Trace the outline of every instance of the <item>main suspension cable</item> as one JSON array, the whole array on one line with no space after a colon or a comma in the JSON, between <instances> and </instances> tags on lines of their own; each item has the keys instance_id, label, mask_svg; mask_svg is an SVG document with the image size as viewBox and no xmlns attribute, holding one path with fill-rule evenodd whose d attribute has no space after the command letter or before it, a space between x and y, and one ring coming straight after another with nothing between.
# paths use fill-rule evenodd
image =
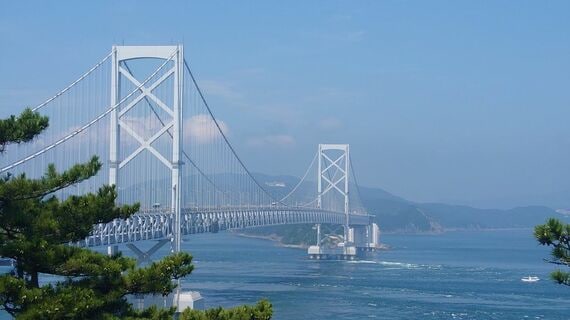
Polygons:
<instances>
[{"instance_id":1,"label":"main suspension cable","mask_svg":"<svg viewBox=\"0 0 570 320\"><path fill-rule=\"evenodd\" d=\"M91 126L99 121L124 102L137 92L160 71L177 53L179 49L176 49L174 53L156 70L150 75L136 88L130 93L122 99L117 103L109 108L94 119L89 122L71 133L52 144L26 157L7 166L0 169L0 173L2 173L39 156L72 138L78 134L82 132Z\"/></svg>"},{"instance_id":2,"label":"main suspension cable","mask_svg":"<svg viewBox=\"0 0 570 320\"><path fill-rule=\"evenodd\" d=\"M198 166L189 156L183 148L182 153L185 158L186 158L198 172L202 176L214 187L214 189L222 193L222 194L226 194L229 198L234 198L229 194L220 188L208 177L206 173L201 170ZM147 97L145 95L144 99L150 107L152 112L155 116L161 125L164 126L165 124L163 120ZM129 73L134 74L130 68L126 62L123 63L125 67ZM166 130L167 134L172 138L173 136L170 130Z\"/></svg>"},{"instance_id":3,"label":"main suspension cable","mask_svg":"<svg viewBox=\"0 0 570 320\"><path fill-rule=\"evenodd\" d=\"M272 200L281 204L285 206L288 206L277 199L262 186L254 177L237 154L235 150L231 144L222 130L218 122L214 116L195 78L185 59L184 61L184 65L190 76L196 88L198 93L208 112L215 124L223 139L226 143L232 153L246 173L261 190Z\"/></svg>"},{"instance_id":4,"label":"main suspension cable","mask_svg":"<svg viewBox=\"0 0 570 320\"><path fill-rule=\"evenodd\" d=\"M50 102L62 95L73 87L89 75L107 60L113 55L114 51L113 49L103 60L102 60L85 73L82 76L62 90L55 95L33 108L32 111L36 111L42 108Z\"/></svg>"},{"instance_id":5,"label":"main suspension cable","mask_svg":"<svg viewBox=\"0 0 570 320\"><path fill-rule=\"evenodd\" d=\"M314 163L317 158L318 154L318 151L313 158L309 166L303 176L294 188L285 196L280 200L281 202L283 201L293 194L297 189L304 181L308 174L311 168L313 167Z\"/></svg>"}]
</instances>

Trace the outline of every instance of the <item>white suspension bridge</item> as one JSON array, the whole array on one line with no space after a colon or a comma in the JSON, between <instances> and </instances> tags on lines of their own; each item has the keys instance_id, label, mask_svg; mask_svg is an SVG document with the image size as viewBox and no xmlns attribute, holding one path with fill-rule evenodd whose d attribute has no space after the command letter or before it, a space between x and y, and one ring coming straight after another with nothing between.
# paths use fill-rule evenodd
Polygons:
<instances>
[{"instance_id":1,"label":"white suspension bridge","mask_svg":"<svg viewBox=\"0 0 570 320\"><path fill-rule=\"evenodd\" d=\"M39 138L28 144L10 145L1 159L0 174L25 172L28 177L35 178L42 176L48 163L54 163L60 170L88 160L96 154L103 163L103 169L93 178L57 192L60 197L96 191L102 184L115 184L118 191L118 204L141 203L141 210L131 218L95 225L90 236L77 245L86 246L109 246L110 252L117 250L117 245L124 243L137 253L140 260L146 260L162 245L171 241L173 252L180 251L181 238L188 234L243 228L290 224L317 224L317 245L308 251L312 257L318 258L331 254L352 258L358 249L370 250L378 245L378 229L362 205L350 157L349 145L322 143L301 180L285 194L280 188L272 188L251 173L228 140L226 123L215 118L184 56L183 45L173 46L114 46L109 54L70 85L33 109L49 117L50 126ZM320 223L344 226L343 246L329 252L321 246ZM138 249L134 243L143 240L159 240L157 245L146 253Z\"/></svg>"}]
</instances>

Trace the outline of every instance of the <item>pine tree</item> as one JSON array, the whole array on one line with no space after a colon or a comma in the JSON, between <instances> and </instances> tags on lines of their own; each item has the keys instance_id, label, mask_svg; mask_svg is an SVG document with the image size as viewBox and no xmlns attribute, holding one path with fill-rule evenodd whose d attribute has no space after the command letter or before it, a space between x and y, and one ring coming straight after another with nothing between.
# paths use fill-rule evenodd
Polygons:
<instances>
[{"instance_id":1,"label":"pine tree","mask_svg":"<svg viewBox=\"0 0 570 320\"><path fill-rule=\"evenodd\" d=\"M561 266L570 267L570 224L566 224L556 219L550 218L545 224L536 226L534 232L534 236L541 245L551 246L552 248L551 255L553 259L546 261ZM559 284L570 285L570 273L559 269L551 273L551 278Z\"/></svg>"},{"instance_id":2,"label":"pine tree","mask_svg":"<svg viewBox=\"0 0 570 320\"><path fill-rule=\"evenodd\" d=\"M76 165L62 172L58 172L54 165L49 165L43 177L31 180L24 174L16 176L5 175L0 180L0 256L13 259L15 263L14 272L0 276L0 307L12 315L20 319L171 319L175 310L151 308L138 312L126 301L126 296L132 294L169 294L175 287L173 280L189 275L193 268L191 255L184 253L171 255L145 268L136 268L134 259L116 255L111 257L87 249L69 245L85 238L91 231L93 224L109 222L117 218L126 218L138 211L139 205L115 207L117 194L114 186L103 186L95 193L69 197L62 201L54 196L54 192L90 178L100 170L101 165L96 156L86 163ZM33 139L48 126L48 119L27 109L18 117L13 116L0 122L0 152L4 152L6 146L13 143L24 143ZM59 282L40 285L40 274L59 276Z\"/></svg>"},{"instance_id":3,"label":"pine tree","mask_svg":"<svg viewBox=\"0 0 570 320\"><path fill-rule=\"evenodd\" d=\"M263 299L254 306L241 306L229 309L222 309L221 307L210 309L204 311L187 309L180 315L180 320L270 320L272 315L272 304L267 300Z\"/></svg>"}]
</instances>

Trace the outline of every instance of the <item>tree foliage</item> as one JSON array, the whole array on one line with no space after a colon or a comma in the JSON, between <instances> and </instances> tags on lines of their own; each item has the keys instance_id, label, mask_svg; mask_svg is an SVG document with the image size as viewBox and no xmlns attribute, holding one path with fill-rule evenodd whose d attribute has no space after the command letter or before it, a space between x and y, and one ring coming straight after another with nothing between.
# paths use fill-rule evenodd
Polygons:
<instances>
[{"instance_id":1,"label":"tree foliage","mask_svg":"<svg viewBox=\"0 0 570 320\"><path fill-rule=\"evenodd\" d=\"M254 306L249 306L245 305L229 309L222 309L221 307L210 309L204 311L198 310L186 309L180 316L180 320L270 320L272 316L272 304L267 300L263 299Z\"/></svg>"},{"instance_id":2,"label":"tree foliage","mask_svg":"<svg viewBox=\"0 0 570 320\"><path fill-rule=\"evenodd\" d=\"M53 164L49 164L45 173L40 179L30 179L24 173L17 176L7 175L0 177L0 257L11 258L15 263L13 273L0 275L0 308L20 319L173 319L175 308L160 309L153 306L143 310L135 310L125 297L132 295L156 294L166 296L176 288L174 280L180 279L193 271L192 256L186 253L173 254L144 268L137 268L135 260L119 255L109 256L72 245L88 236L94 224L110 222L117 218L126 219L139 210L139 204L116 206L117 193L114 186L102 186L97 192L60 199L55 196L55 192L86 180L95 175L102 168L97 156L87 162L75 165L60 173ZM48 126L48 119L27 108L19 117L13 116L0 122L0 154L9 144L29 142ZM270 319L272 311L270 302L263 300L253 307L243 306L226 310L219 308L203 311L185 310L182 319ZM50 277L51 281L43 284L39 280L41 275Z\"/></svg>"},{"instance_id":3,"label":"tree foliage","mask_svg":"<svg viewBox=\"0 0 570 320\"><path fill-rule=\"evenodd\" d=\"M144 268L137 268L134 259L116 255L112 257L83 248L69 245L85 238L91 232L93 224L110 222L117 218L126 218L138 211L138 204L116 207L117 193L114 186L104 186L94 193L70 196L65 199L55 197L54 192L81 182L95 175L102 166L96 156L89 161L76 165L63 172L57 171L55 165L49 165L44 175L38 179L30 179L24 174L16 176L6 175L0 178L0 256L13 259L15 266L13 273L0 275L0 308L21 319L172 319L174 309L158 309L154 307L139 311L133 309L125 297L135 294L155 294L168 295L175 287L173 280L189 275L193 268L191 255L184 253L171 255ZM0 120L0 151L4 151L6 146L12 143L23 143L31 140L47 127L48 119L28 109L19 116ZM42 284L39 276L49 276L50 282Z\"/></svg>"},{"instance_id":4,"label":"tree foliage","mask_svg":"<svg viewBox=\"0 0 570 320\"><path fill-rule=\"evenodd\" d=\"M31 140L45 129L48 127L48 118L31 111L30 109L26 109L17 117L13 115L7 119L0 119L0 152L3 151L6 145L12 143L19 143L26 142Z\"/></svg>"},{"instance_id":5,"label":"tree foliage","mask_svg":"<svg viewBox=\"0 0 570 320\"><path fill-rule=\"evenodd\" d=\"M552 259L546 261L561 266L570 267L570 224L566 224L557 219L551 218L545 224L536 226L534 231L534 235L538 242L543 245L552 247L551 253ZM551 278L559 284L570 285L570 273L559 269L551 273Z\"/></svg>"}]
</instances>

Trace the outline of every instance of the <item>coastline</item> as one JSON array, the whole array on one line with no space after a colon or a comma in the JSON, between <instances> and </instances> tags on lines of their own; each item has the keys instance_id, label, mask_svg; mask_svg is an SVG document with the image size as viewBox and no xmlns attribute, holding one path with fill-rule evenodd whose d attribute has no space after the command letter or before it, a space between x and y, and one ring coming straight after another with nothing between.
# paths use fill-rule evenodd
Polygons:
<instances>
[{"instance_id":1,"label":"coastline","mask_svg":"<svg viewBox=\"0 0 570 320\"><path fill-rule=\"evenodd\" d=\"M309 247L306 245L302 244L296 245L298 244L284 244L282 241L282 237L280 237L274 234L268 235L255 235L242 232L234 231L229 231L233 234L240 237L265 240L270 241L271 241L277 244L277 246L287 248L303 249L307 249Z\"/></svg>"},{"instance_id":2,"label":"coastline","mask_svg":"<svg viewBox=\"0 0 570 320\"><path fill-rule=\"evenodd\" d=\"M531 227L508 227L504 228L444 228L440 230L417 231L407 230L400 230L382 231L381 234L388 234L392 235L396 234L403 235L439 235L443 234L447 232L474 232L479 231L483 232L502 231L530 230L534 229Z\"/></svg>"},{"instance_id":3,"label":"coastline","mask_svg":"<svg viewBox=\"0 0 570 320\"><path fill-rule=\"evenodd\" d=\"M233 234L240 237L256 239L271 241L275 243L278 247L298 249L302 249L304 250L308 249L309 245L305 244L286 244L282 242L282 238L274 234L268 235L255 235L244 233L245 232L229 231ZM379 250L390 250L391 248L388 244L380 243Z\"/></svg>"},{"instance_id":4,"label":"coastline","mask_svg":"<svg viewBox=\"0 0 570 320\"><path fill-rule=\"evenodd\" d=\"M437 236L442 235L448 232L487 232L504 231L527 230L532 230L532 228L526 227L513 227L509 228L447 228L439 230L423 231L399 230L381 232L382 234L397 235L426 235ZM264 235L254 234L250 234L241 230L238 231L228 230L233 234L240 237L264 240L273 242L276 246L285 248L300 249L306 250L311 245L303 244L286 244L282 242L282 238L276 234ZM379 250L389 250L391 249L390 245L381 242Z\"/></svg>"}]
</instances>

